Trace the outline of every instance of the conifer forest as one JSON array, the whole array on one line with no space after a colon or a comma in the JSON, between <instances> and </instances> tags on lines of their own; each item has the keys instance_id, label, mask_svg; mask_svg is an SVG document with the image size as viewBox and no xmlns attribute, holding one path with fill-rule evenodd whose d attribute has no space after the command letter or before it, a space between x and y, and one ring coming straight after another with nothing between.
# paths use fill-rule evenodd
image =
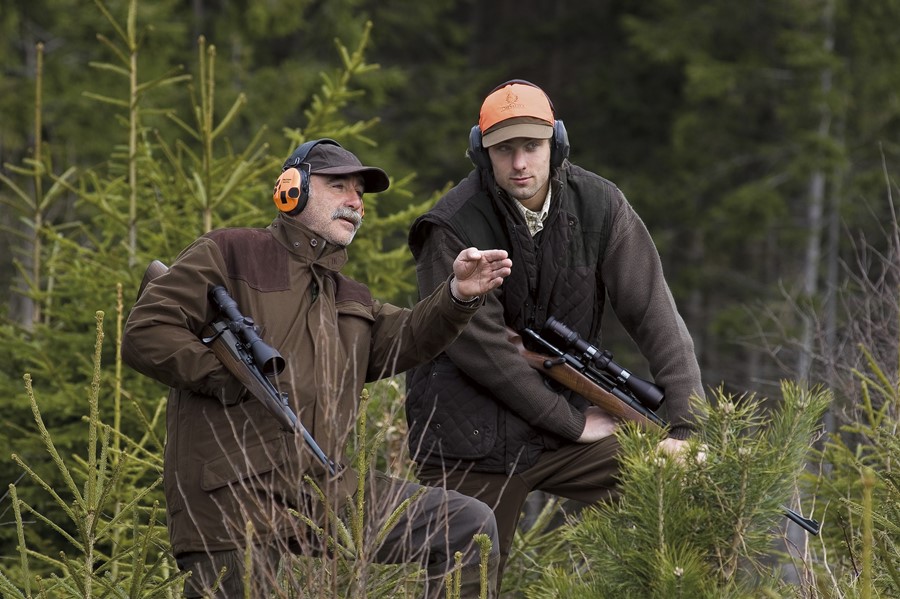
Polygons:
<instances>
[{"instance_id":1,"label":"conifer forest","mask_svg":"<svg viewBox=\"0 0 900 599\"><path fill-rule=\"evenodd\" d=\"M418 301L414 263L406 241L410 224L473 168L465 151L484 96L500 82L522 78L545 89L568 133L572 162L617 184L644 221L659 251L676 304L694 340L707 397L695 405L699 424L685 460L656 455L654 434L622 426L621 496L605 504L586 507L538 493L529 499L500 588L500 598L900 598L900 211L900 0L703 0L494 0L3 0L0 10L0 561L0 597L180 597L184 580L169 549L162 482L166 388L121 363L121 331L147 266L155 258L168 264L199 235L224 227L265 227L273 219L272 186L285 158L304 140L331 137L392 177L389 191L366 196L365 224L350 249L346 274L368 285L376 298L404 307ZM283 597L418 597L421 573L414 567L368 563L361 526L351 526L326 556L293 556L283 564ZM403 409L404 375L368 384L348 450L363 464L413 479ZM644 376L647 364L611 313L601 341L619 363ZM814 535L784 517L786 507L821 523ZM446 596L459 595L448 578Z\"/></svg>"}]
</instances>

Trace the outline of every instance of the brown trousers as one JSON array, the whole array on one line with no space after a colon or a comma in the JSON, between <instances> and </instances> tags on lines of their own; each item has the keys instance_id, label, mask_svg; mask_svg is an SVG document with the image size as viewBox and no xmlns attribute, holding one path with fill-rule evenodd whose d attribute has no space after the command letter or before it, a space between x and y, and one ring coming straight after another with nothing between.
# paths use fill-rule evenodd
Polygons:
<instances>
[{"instance_id":1,"label":"brown trousers","mask_svg":"<svg viewBox=\"0 0 900 599\"><path fill-rule=\"evenodd\" d=\"M420 468L419 477L424 484L440 485L479 499L494 509L500 541L500 562L498 578L502 580L502 574L528 494L534 490L587 503L596 503L616 496L619 445L615 436L590 444L570 443L557 450L544 452L536 464L523 472L511 475L479 472L461 466L446 468L427 466Z\"/></svg>"},{"instance_id":2,"label":"brown trousers","mask_svg":"<svg viewBox=\"0 0 900 599\"><path fill-rule=\"evenodd\" d=\"M456 551L462 554L461 598L480 597L480 548L473 540L473 536L480 533L487 534L493 544L488 562L489 576L488 597L494 597L497 585L498 545L497 529L491 509L482 502L458 492L426 487L426 491L411 504L378 547L373 549L372 560L378 563L419 563L427 570L425 597L441 597L444 587L444 575L454 568ZM244 598L244 551L239 548L227 551L186 553L175 557L180 570L192 572L185 585L185 597ZM414 494L422 485L375 473L366 497L367 504L375 508L367 517L366 539L372 539L397 505ZM282 551L274 546L254 548L250 579L252 597L266 597L276 584L276 575ZM217 592L211 593L219 578ZM224 576L220 576L223 566L227 568Z\"/></svg>"}]
</instances>

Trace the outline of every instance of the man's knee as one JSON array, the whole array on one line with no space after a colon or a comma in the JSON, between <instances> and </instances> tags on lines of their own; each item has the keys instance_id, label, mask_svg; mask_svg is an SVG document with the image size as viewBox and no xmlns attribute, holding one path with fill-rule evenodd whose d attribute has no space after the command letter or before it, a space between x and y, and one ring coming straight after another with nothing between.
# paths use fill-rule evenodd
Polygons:
<instances>
[{"instance_id":1,"label":"man's knee","mask_svg":"<svg viewBox=\"0 0 900 599\"><path fill-rule=\"evenodd\" d=\"M457 542L453 543L458 547L470 545L474 536L480 534L485 535L490 541L490 555L495 556L499 554L499 537L497 524L493 510L483 502L479 500L455 491L448 491L448 500L454 508L455 516L450 527L451 533ZM466 552L468 557L473 560L477 560L480 553L480 546L476 546L474 551Z\"/></svg>"}]
</instances>

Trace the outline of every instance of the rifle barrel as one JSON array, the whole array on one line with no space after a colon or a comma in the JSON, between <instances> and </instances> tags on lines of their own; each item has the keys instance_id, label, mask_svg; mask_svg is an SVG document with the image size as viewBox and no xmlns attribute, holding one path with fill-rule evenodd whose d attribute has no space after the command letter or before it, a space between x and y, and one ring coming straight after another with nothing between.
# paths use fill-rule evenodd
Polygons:
<instances>
[{"instance_id":1,"label":"rifle barrel","mask_svg":"<svg viewBox=\"0 0 900 599\"><path fill-rule=\"evenodd\" d=\"M818 535L820 531L820 523L814 519L804 517L792 509L784 507L783 509L786 517L808 532L814 535Z\"/></svg>"},{"instance_id":2,"label":"rifle barrel","mask_svg":"<svg viewBox=\"0 0 900 599\"><path fill-rule=\"evenodd\" d=\"M626 392L621 390L602 372L567 352L563 351L531 329L526 327L520 335L508 328L508 340L517 346L519 352L533 369L538 370L564 386L585 397L612 415L633 420L645 425L650 424L665 428L667 425L665 421ZM783 512L786 517L811 534L818 535L820 531L820 525L818 521L803 516L790 508L782 507ZM543 356L526 348L522 342L524 337L547 352ZM649 382L653 389L659 388ZM586 389L590 385L595 389ZM661 388L659 397L663 397Z\"/></svg>"}]
</instances>

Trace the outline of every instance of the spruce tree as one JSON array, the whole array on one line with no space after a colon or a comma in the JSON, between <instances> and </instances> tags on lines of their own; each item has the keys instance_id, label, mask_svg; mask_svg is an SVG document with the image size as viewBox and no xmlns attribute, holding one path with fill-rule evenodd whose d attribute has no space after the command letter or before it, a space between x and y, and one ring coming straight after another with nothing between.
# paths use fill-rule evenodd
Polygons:
<instances>
[{"instance_id":1,"label":"spruce tree","mask_svg":"<svg viewBox=\"0 0 900 599\"><path fill-rule=\"evenodd\" d=\"M773 569L773 542L782 535L785 506L789 504L831 394L824 390L808 390L785 381L781 397L772 408L763 409L763 400L753 395L734 396L719 390L710 403L696 402L697 430L683 459L674 459L656 449L662 434L646 432L630 425L618 432L621 448L620 496L609 503L586 509L578 520L565 527L564 536L569 542L570 561L550 567L541 581L528 589L528 597L669 599L681 597L714 599L786 596Z\"/></svg>"}]
</instances>

